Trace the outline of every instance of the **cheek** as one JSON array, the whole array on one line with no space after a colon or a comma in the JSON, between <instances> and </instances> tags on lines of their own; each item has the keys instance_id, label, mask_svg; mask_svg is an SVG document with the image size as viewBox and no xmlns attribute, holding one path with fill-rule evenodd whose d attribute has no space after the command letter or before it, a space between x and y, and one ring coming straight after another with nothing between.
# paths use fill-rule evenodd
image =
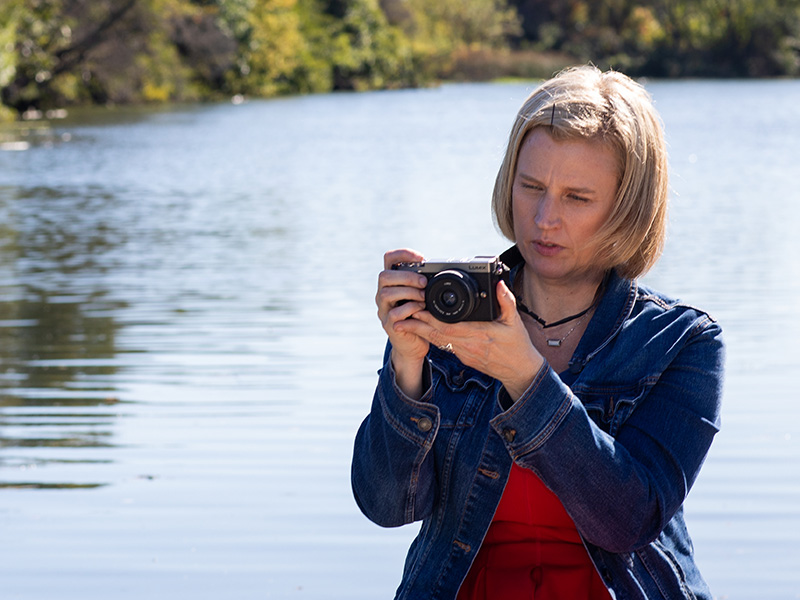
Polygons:
<instances>
[{"instance_id":1,"label":"cheek","mask_svg":"<svg viewBox=\"0 0 800 600\"><path fill-rule=\"evenodd\" d=\"M511 216L512 228L517 239L519 234L526 225L528 220L527 216L529 212L523 204L525 204L512 199Z\"/></svg>"},{"instance_id":2,"label":"cheek","mask_svg":"<svg viewBox=\"0 0 800 600\"><path fill-rule=\"evenodd\" d=\"M575 223L577 226L572 229L573 238L578 238L583 244L587 244L594 247L595 243L594 239L596 235L601 229L607 218L605 214L593 216L592 218L584 218L579 224Z\"/></svg>"},{"instance_id":3,"label":"cheek","mask_svg":"<svg viewBox=\"0 0 800 600\"><path fill-rule=\"evenodd\" d=\"M512 216L516 222L518 218L524 221L529 216L530 216L535 209L534 202L530 197L524 193L512 193L511 212Z\"/></svg>"}]
</instances>

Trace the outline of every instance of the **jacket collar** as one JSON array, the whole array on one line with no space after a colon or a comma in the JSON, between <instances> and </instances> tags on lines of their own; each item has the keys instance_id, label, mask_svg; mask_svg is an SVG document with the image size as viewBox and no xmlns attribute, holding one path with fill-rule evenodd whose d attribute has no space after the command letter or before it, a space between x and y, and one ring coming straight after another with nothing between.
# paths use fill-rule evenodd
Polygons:
<instances>
[{"instance_id":1,"label":"jacket collar","mask_svg":"<svg viewBox=\"0 0 800 600\"><path fill-rule=\"evenodd\" d=\"M569 363L569 372L575 377L581 372L589 361L609 343L619 332L624 322L632 312L638 288L637 281L622 278L613 268L607 276L605 288L597 308ZM499 258L511 271L512 282L519 268L524 264L524 260L516 244L501 254Z\"/></svg>"}]
</instances>

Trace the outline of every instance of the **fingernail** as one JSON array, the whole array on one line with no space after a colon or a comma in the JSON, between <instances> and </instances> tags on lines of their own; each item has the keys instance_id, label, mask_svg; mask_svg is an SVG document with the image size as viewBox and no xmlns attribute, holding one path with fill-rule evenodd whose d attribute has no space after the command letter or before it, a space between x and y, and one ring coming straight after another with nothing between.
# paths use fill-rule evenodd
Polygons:
<instances>
[{"instance_id":1,"label":"fingernail","mask_svg":"<svg viewBox=\"0 0 800 600\"><path fill-rule=\"evenodd\" d=\"M419 282L422 287L426 286L427 282L427 278L423 276L420 276L419 278Z\"/></svg>"}]
</instances>

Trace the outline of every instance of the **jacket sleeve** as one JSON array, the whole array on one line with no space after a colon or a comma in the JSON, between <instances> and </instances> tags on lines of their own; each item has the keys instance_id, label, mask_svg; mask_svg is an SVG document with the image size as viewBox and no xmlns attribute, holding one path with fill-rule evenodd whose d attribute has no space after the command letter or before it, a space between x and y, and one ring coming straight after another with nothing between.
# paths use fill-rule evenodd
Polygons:
<instances>
[{"instance_id":1,"label":"jacket sleeve","mask_svg":"<svg viewBox=\"0 0 800 600\"><path fill-rule=\"evenodd\" d=\"M351 471L351 483L355 499L362 512L376 524L386 527L394 527L424 519L432 510L435 481L432 447L439 428L440 416L438 407L431 403L432 392L431 385L419 401L406 396L396 384L395 375L387 349L384 365L381 370L370 413L362 423L356 436ZM425 368L430 382L430 366L426 360Z\"/></svg>"},{"instance_id":2,"label":"jacket sleeve","mask_svg":"<svg viewBox=\"0 0 800 600\"><path fill-rule=\"evenodd\" d=\"M676 352L647 395L641 399L613 437L599 428L590 418L581 402L547 364L540 370L531 386L513 406L493 419L492 425L505 441L509 453L520 465L532 469L559 498L587 541L610 552L630 552L654 541L680 508L704 461L713 438L718 430L724 354L719 325L707 319Z\"/></svg>"}]
</instances>

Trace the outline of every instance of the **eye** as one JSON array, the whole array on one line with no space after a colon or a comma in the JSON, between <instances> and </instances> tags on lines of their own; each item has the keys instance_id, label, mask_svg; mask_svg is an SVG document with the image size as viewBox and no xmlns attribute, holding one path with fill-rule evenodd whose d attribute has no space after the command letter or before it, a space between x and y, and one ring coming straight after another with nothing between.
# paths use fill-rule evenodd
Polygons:
<instances>
[{"instance_id":1,"label":"eye","mask_svg":"<svg viewBox=\"0 0 800 600\"><path fill-rule=\"evenodd\" d=\"M586 203L590 202L590 198L585 197L578 194L572 193L568 195L568 198L582 203Z\"/></svg>"},{"instance_id":2,"label":"eye","mask_svg":"<svg viewBox=\"0 0 800 600\"><path fill-rule=\"evenodd\" d=\"M539 185L534 183L522 181L521 183L520 181L520 185L523 189L536 190L543 190L542 186Z\"/></svg>"}]
</instances>

